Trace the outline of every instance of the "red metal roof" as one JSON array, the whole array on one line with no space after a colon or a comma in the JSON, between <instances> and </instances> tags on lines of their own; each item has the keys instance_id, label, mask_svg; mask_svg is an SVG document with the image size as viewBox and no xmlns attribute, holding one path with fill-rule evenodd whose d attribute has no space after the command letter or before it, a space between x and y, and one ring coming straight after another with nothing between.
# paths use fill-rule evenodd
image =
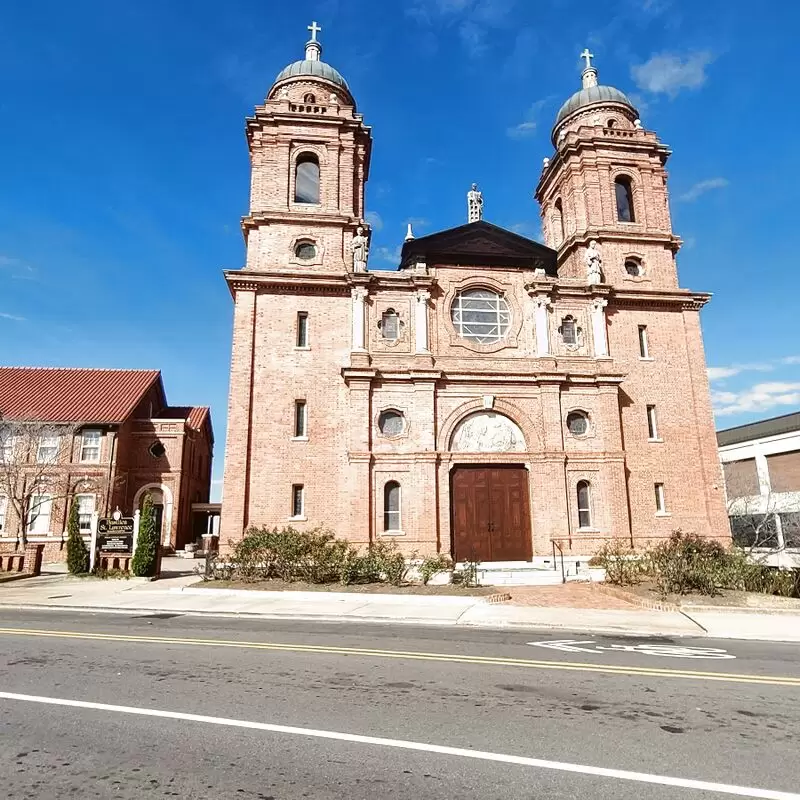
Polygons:
<instances>
[{"instance_id":1,"label":"red metal roof","mask_svg":"<svg viewBox=\"0 0 800 800\"><path fill-rule=\"evenodd\" d=\"M128 418L147 391L161 377L158 370L91 369L24 367L0 367L0 415L9 419L23 419L50 422L76 422L119 424Z\"/></svg>"},{"instance_id":2,"label":"red metal roof","mask_svg":"<svg viewBox=\"0 0 800 800\"><path fill-rule=\"evenodd\" d=\"M210 411L209 407L169 406L163 409L157 414L157 418L162 419L169 419L184 420L190 428L200 431L203 424Z\"/></svg>"}]
</instances>

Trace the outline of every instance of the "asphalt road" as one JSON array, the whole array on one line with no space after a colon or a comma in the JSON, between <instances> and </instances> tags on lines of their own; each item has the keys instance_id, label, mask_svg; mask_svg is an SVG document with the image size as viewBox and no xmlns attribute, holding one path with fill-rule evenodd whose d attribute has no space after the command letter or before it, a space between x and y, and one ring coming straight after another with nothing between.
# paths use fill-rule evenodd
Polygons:
<instances>
[{"instance_id":1,"label":"asphalt road","mask_svg":"<svg viewBox=\"0 0 800 800\"><path fill-rule=\"evenodd\" d=\"M263 800L393 798L600 798L656 800L742 796L800 800L798 745L800 738L800 645L694 639L671 640L522 632L201 618L165 615L142 616L16 612L0 614L0 771L6 798L259 798Z\"/></svg>"}]
</instances>

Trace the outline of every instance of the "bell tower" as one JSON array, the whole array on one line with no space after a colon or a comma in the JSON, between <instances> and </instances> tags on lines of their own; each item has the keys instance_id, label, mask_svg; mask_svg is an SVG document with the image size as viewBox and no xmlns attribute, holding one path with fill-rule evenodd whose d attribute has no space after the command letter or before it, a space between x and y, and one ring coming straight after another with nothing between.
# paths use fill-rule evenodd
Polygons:
<instances>
[{"instance_id":1,"label":"bell tower","mask_svg":"<svg viewBox=\"0 0 800 800\"><path fill-rule=\"evenodd\" d=\"M580 56L585 60L581 88L566 101L558 112L552 133L555 154L545 163L535 194L540 206L546 243L558 251L559 276L587 279L587 264L592 261L591 242L596 241L602 257L602 283L622 288L641 283L652 289L669 290L679 288L675 257L682 241L673 234L668 200L666 163L671 152L654 133L643 129L637 111L628 97L616 88L599 84L597 68L592 64L593 55L586 49Z\"/></svg>"},{"instance_id":2,"label":"bell tower","mask_svg":"<svg viewBox=\"0 0 800 800\"><path fill-rule=\"evenodd\" d=\"M322 47L316 36L321 29L314 21L310 27L311 37L305 46L305 57L285 67L276 78L264 102L247 121L246 130L251 162L250 211L241 221L247 248L246 270L257 272L291 271L339 273L353 269L352 242L360 225L370 235L364 219L364 192L370 165L371 133L356 110L356 103L345 80L338 71L321 59Z\"/></svg>"}]
</instances>

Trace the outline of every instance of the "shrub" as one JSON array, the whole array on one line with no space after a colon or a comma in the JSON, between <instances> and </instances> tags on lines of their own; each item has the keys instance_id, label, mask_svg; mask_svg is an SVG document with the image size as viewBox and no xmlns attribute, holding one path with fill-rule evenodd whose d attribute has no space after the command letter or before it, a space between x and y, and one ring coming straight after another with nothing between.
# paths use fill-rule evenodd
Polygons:
<instances>
[{"instance_id":1,"label":"shrub","mask_svg":"<svg viewBox=\"0 0 800 800\"><path fill-rule=\"evenodd\" d=\"M653 574L658 590L664 595L673 593L683 594L693 591L714 596L720 586L730 581L730 576L725 574L730 570L729 553L719 542L677 530L670 537L666 542L662 542L648 554L650 572Z\"/></svg>"},{"instance_id":2,"label":"shrub","mask_svg":"<svg viewBox=\"0 0 800 800\"><path fill-rule=\"evenodd\" d=\"M155 523L155 515L151 497L147 494L140 514L139 527L136 548L132 559L130 568L133 575L141 577L154 577L157 568L159 541Z\"/></svg>"},{"instance_id":3,"label":"shrub","mask_svg":"<svg viewBox=\"0 0 800 800\"><path fill-rule=\"evenodd\" d=\"M451 584L460 585L471 588L478 586L478 567L480 562L476 561L464 561L460 570L454 571L451 580Z\"/></svg>"},{"instance_id":4,"label":"shrub","mask_svg":"<svg viewBox=\"0 0 800 800\"><path fill-rule=\"evenodd\" d=\"M614 539L605 543L597 555L591 559L606 569L606 580L610 583L617 585L635 585L642 581L647 571L647 561L638 556L626 541L621 539Z\"/></svg>"},{"instance_id":5,"label":"shrub","mask_svg":"<svg viewBox=\"0 0 800 800\"><path fill-rule=\"evenodd\" d=\"M77 502L73 499L70 509L68 524L67 553L67 565L68 569L71 574L86 574L89 570L89 553L80 533L78 507Z\"/></svg>"},{"instance_id":6,"label":"shrub","mask_svg":"<svg viewBox=\"0 0 800 800\"><path fill-rule=\"evenodd\" d=\"M438 555L425 557L419 567L419 571L423 585L427 585L429 581L435 574L452 568L452 562L449 556L445 554L438 554Z\"/></svg>"}]
</instances>

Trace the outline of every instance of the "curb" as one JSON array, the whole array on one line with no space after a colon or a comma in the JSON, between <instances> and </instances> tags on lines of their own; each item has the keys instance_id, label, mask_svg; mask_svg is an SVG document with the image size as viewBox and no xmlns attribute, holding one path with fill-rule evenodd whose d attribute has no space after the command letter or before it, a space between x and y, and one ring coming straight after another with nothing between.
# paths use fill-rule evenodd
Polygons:
<instances>
[{"instance_id":1,"label":"curb","mask_svg":"<svg viewBox=\"0 0 800 800\"><path fill-rule=\"evenodd\" d=\"M659 601L655 601L644 598L620 588L599 583L593 583L592 586L599 592L615 598L620 599L645 609L669 612L682 613L684 608L675 604Z\"/></svg>"}]
</instances>

